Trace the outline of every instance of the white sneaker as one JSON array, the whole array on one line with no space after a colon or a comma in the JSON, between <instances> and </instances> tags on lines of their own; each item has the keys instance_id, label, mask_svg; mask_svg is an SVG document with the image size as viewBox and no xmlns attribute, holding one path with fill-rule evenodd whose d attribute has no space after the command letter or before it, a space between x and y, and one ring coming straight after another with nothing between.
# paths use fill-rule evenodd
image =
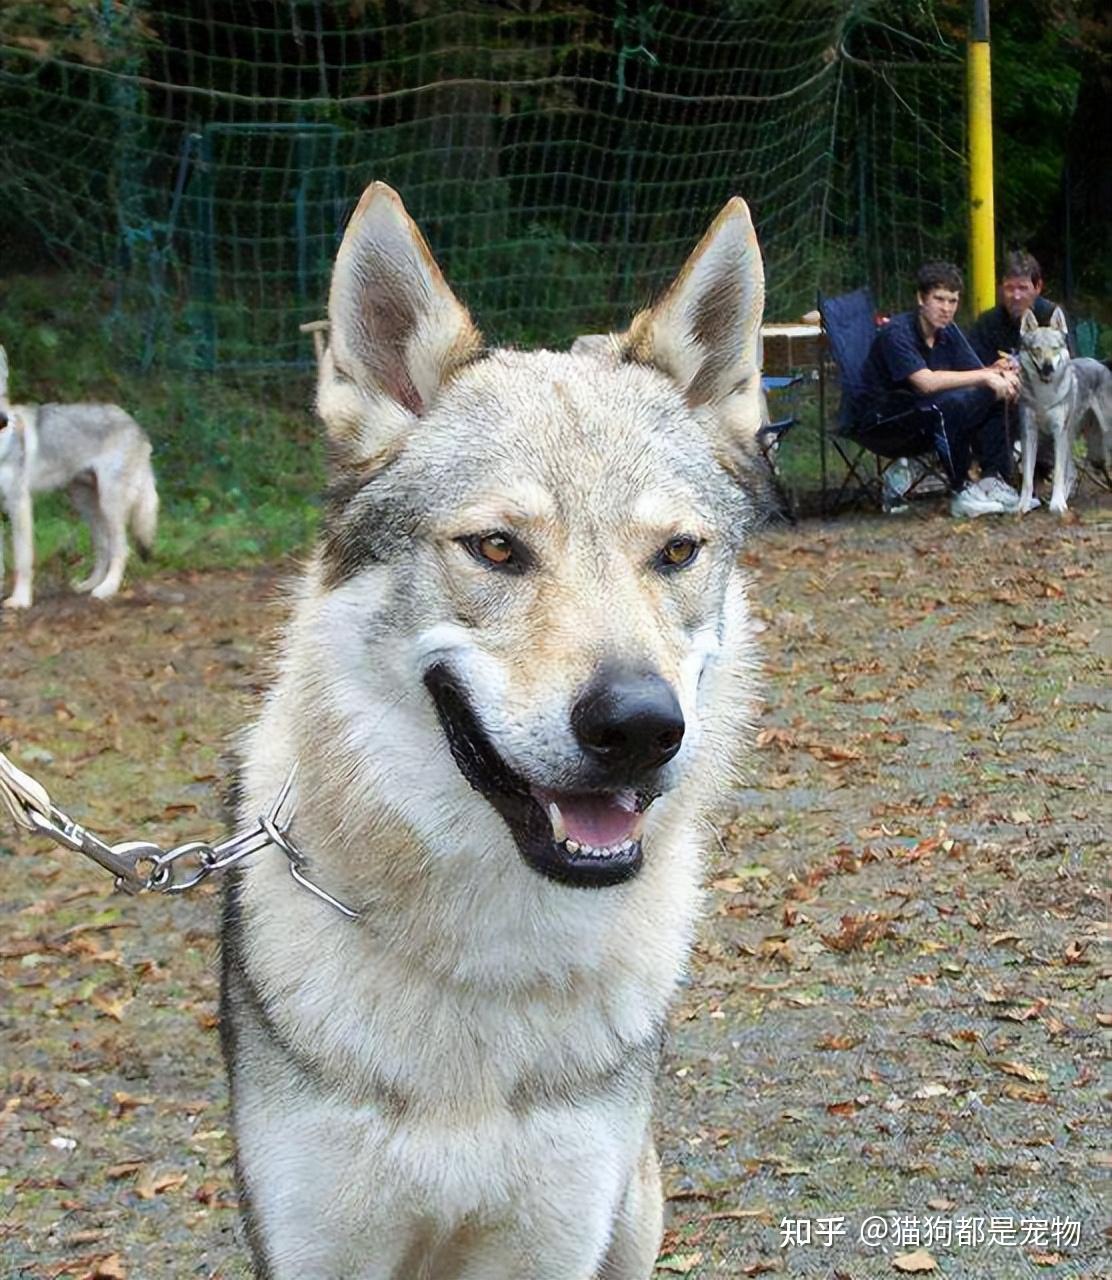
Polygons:
<instances>
[{"instance_id":1,"label":"white sneaker","mask_svg":"<svg viewBox=\"0 0 1112 1280\"><path fill-rule=\"evenodd\" d=\"M977 482L977 488L991 501L999 502L1006 512L1018 511L1020 504L1020 493L1000 477L992 476L986 476Z\"/></svg>"},{"instance_id":2,"label":"white sneaker","mask_svg":"<svg viewBox=\"0 0 1112 1280\"><path fill-rule=\"evenodd\" d=\"M990 498L977 484L971 483L952 496L950 510L953 517L975 518L984 515L1004 513L1005 509L1000 502Z\"/></svg>"}]
</instances>

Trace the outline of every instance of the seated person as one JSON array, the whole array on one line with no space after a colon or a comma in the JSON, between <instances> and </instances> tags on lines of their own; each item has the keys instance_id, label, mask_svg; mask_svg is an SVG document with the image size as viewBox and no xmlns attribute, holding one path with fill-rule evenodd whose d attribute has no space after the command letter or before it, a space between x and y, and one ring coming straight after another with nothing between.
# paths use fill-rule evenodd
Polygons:
<instances>
[{"instance_id":1,"label":"seated person","mask_svg":"<svg viewBox=\"0 0 1112 1280\"><path fill-rule=\"evenodd\" d=\"M1018 510L1019 495L1007 480L1013 466L1004 423L1004 405L1018 394L1018 376L1005 357L985 368L954 321L963 285L960 271L952 263L930 262L918 269L916 309L898 315L875 333L856 398L854 440L887 458L935 450L952 489L951 514L970 517ZM968 475L975 442L982 461L982 479L973 483Z\"/></svg>"},{"instance_id":2,"label":"seated person","mask_svg":"<svg viewBox=\"0 0 1112 1280\"><path fill-rule=\"evenodd\" d=\"M1016 354L1020 344L1020 325L1026 312L1031 309L1040 325L1048 325L1057 304L1042 297L1043 279L1039 263L1028 253L1015 251L1006 255L1002 264L998 305L981 313L969 331L969 341L983 364L992 365L1002 354ZM1075 354L1072 337L1068 337L1070 353Z\"/></svg>"}]
</instances>

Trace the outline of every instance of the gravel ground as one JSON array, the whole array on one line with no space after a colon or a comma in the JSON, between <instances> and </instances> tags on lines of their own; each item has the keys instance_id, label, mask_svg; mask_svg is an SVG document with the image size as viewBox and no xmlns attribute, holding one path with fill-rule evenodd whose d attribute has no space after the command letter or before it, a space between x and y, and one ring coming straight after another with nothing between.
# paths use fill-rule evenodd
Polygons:
<instances>
[{"instance_id":1,"label":"gravel ground","mask_svg":"<svg viewBox=\"0 0 1112 1280\"><path fill-rule=\"evenodd\" d=\"M1109 1213L1109 862L1112 807L1112 611L1109 606L1111 508L1091 499L1078 519L956 523L933 513L809 523L761 535L747 554L764 642L766 700L747 783L723 817L708 874L708 916L661 1065L658 1124L670 1222L658 1274L729 1278L772 1274L852 1280L917 1272L954 1277L1112 1277ZM242 1280L247 1274L236 1218L216 1015L216 893L137 901L115 896L92 863L0 828L0 958L7 996L1 1017L0 1180L5 1206L0 1269L10 1277ZM9 755L47 784L55 801L105 837L148 836L163 843L222 832L217 797L227 736L248 718L266 679L270 639L281 616L277 569L150 579L101 609L47 581L31 614L5 618L0 727Z\"/></svg>"}]
</instances>

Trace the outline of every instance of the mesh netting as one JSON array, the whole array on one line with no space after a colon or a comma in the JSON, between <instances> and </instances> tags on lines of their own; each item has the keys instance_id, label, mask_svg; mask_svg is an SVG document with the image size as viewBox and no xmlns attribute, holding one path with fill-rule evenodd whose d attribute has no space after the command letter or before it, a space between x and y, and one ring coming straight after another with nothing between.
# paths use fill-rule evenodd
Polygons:
<instances>
[{"instance_id":1,"label":"mesh netting","mask_svg":"<svg viewBox=\"0 0 1112 1280\"><path fill-rule=\"evenodd\" d=\"M311 343L297 326L322 314L329 268L345 219L366 182L380 178L397 187L458 289L493 340L563 344L577 333L618 326L666 282L716 210L736 191L750 202L766 258L769 318L790 320L814 305L815 292L868 281L881 300L901 302L916 262L961 244L961 59L914 6L918 28L893 30L862 0L764 0L506 4L441 0L224 0L26 4L0 0L0 200L39 227L54 251L115 283L117 333L134 357L210 369L250 369L311 363Z\"/></svg>"}]
</instances>

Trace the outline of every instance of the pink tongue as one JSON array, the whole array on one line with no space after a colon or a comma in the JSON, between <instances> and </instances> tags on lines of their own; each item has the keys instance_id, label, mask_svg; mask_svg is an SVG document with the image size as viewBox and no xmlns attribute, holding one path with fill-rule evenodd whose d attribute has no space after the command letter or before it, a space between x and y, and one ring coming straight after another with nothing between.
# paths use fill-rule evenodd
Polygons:
<instances>
[{"instance_id":1,"label":"pink tongue","mask_svg":"<svg viewBox=\"0 0 1112 1280\"><path fill-rule=\"evenodd\" d=\"M535 787L533 794L546 812L550 803L555 802L559 807L569 838L583 844L599 847L620 844L629 836L637 820L636 795L632 790L608 795L575 794L554 792Z\"/></svg>"}]
</instances>

